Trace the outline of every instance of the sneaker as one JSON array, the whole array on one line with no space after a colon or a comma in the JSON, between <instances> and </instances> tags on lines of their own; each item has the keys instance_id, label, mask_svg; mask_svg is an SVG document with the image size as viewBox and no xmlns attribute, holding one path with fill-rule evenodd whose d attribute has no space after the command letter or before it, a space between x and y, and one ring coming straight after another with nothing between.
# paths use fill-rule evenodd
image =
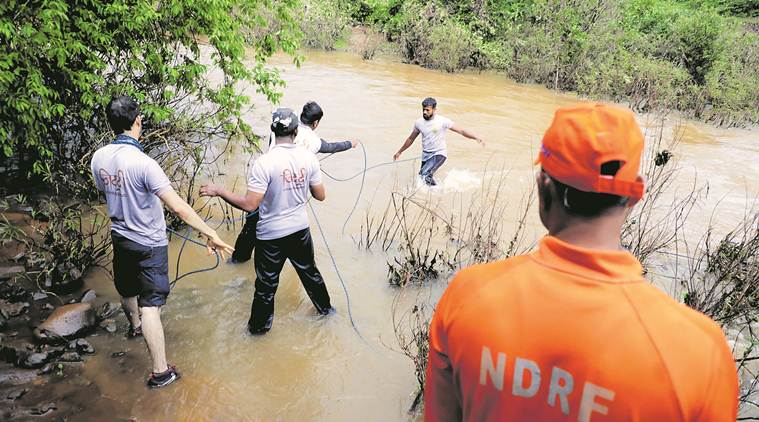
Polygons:
<instances>
[{"instance_id":1,"label":"sneaker","mask_svg":"<svg viewBox=\"0 0 759 422\"><path fill-rule=\"evenodd\" d=\"M135 328L130 325L130 326L127 333L127 338L131 339L139 337L142 337L143 333L141 327L142 326Z\"/></svg>"},{"instance_id":2,"label":"sneaker","mask_svg":"<svg viewBox=\"0 0 759 422\"><path fill-rule=\"evenodd\" d=\"M150 388L159 388L164 387L172 383L177 380L181 377L180 373L176 371L176 366L169 364L167 370L162 373L158 373L151 372L146 385Z\"/></svg>"}]
</instances>

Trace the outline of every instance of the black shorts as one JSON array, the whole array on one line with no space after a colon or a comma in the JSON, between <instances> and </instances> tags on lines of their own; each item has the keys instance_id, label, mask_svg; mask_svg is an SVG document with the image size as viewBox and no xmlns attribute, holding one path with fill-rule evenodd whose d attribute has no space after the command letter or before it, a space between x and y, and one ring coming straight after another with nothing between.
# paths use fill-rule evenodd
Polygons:
<instances>
[{"instance_id":1,"label":"black shorts","mask_svg":"<svg viewBox=\"0 0 759 422\"><path fill-rule=\"evenodd\" d=\"M112 241L114 253L113 263L114 279L115 286L120 296L125 297L138 296L138 306L143 307L159 307L165 304L170 290L168 274L168 246L148 247L130 240L112 231Z\"/></svg>"}]
</instances>

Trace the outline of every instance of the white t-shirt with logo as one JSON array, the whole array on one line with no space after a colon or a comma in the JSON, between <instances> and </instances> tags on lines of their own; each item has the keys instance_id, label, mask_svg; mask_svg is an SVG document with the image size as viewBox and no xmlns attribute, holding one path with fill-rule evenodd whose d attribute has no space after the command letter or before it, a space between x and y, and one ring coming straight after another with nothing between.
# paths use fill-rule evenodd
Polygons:
<instances>
[{"instance_id":1,"label":"white t-shirt with logo","mask_svg":"<svg viewBox=\"0 0 759 422\"><path fill-rule=\"evenodd\" d=\"M91 162L92 174L98 189L105 194L108 212L111 222L111 230L139 244L149 247L163 246L168 244L163 208L159 195L171 187L169 180L157 162L132 145L116 144L109 144L97 150L93 155Z\"/></svg>"},{"instance_id":2,"label":"white t-shirt with logo","mask_svg":"<svg viewBox=\"0 0 759 422\"><path fill-rule=\"evenodd\" d=\"M300 122L298 128L298 133L294 141L295 144L305 148L314 154L317 154L321 148L321 138L315 133L311 127ZM276 144L275 135L271 132L270 137L269 150Z\"/></svg>"},{"instance_id":3,"label":"white t-shirt with logo","mask_svg":"<svg viewBox=\"0 0 759 422\"><path fill-rule=\"evenodd\" d=\"M414 122L414 129L418 130L422 136L422 161L426 160L435 155L447 156L445 136L445 132L454 125L452 120L437 114L431 120L425 120L422 116Z\"/></svg>"},{"instance_id":4,"label":"white t-shirt with logo","mask_svg":"<svg viewBox=\"0 0 759 422\"><path fill-rule=\"evenodd\" d=\"M278 239L309 227L306 205L310 194L310 186L318 185L322 183L319 161L314 154L305 148L292 144L275 144L268 152L257 159L250 169L248 177L248 190L265 194L259 208L260 219L257 224L256 237L261 240L269 240Z\"/></svg>"}]
</instances>

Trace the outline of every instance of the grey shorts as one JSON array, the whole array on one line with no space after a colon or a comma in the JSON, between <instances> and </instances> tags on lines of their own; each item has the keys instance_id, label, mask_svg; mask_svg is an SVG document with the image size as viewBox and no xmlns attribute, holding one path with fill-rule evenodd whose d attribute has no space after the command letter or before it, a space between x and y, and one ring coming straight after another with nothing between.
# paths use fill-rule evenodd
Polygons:
<instances>
[{"instance_id":1,"label":"grey shorts","mask_svg":"<svg viewBox=\"0 0 759 422\"><path fill-rule=\"evenodd\" d=\"M170 290L168 274L168 246L148 247L130 240L112 231L112 239L114 254L113 262L114 280L115 286L120 296L125 297L138 296L138 306L143 307L159 307L165 305Z\"/></svg>"}]
</instances>

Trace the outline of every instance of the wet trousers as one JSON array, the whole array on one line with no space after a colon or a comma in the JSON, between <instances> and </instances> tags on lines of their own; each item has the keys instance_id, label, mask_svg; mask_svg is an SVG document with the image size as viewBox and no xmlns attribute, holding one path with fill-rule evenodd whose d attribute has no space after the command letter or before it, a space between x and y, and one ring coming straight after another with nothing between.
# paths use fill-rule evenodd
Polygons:
<instances>
[{"instance_id":1,"label":"wet trousers","mask_svg":"<svg viewBox=\"0 0 759 422\"><path fill-rule=\"evenodd\" d=\"M251 314L247 329L253 334L264 334L270 330L273 322L274 310L274 298L279 282L279 276L284 264L285 260L289 259L296 271L305 290L319 314L327 315L332 309L329 295L321 275L315 264L313 242L308 227L283 238L271 240L256 240L254 263L256 275L254 299L251 308Z\"/></svg>"}]
</instances>

